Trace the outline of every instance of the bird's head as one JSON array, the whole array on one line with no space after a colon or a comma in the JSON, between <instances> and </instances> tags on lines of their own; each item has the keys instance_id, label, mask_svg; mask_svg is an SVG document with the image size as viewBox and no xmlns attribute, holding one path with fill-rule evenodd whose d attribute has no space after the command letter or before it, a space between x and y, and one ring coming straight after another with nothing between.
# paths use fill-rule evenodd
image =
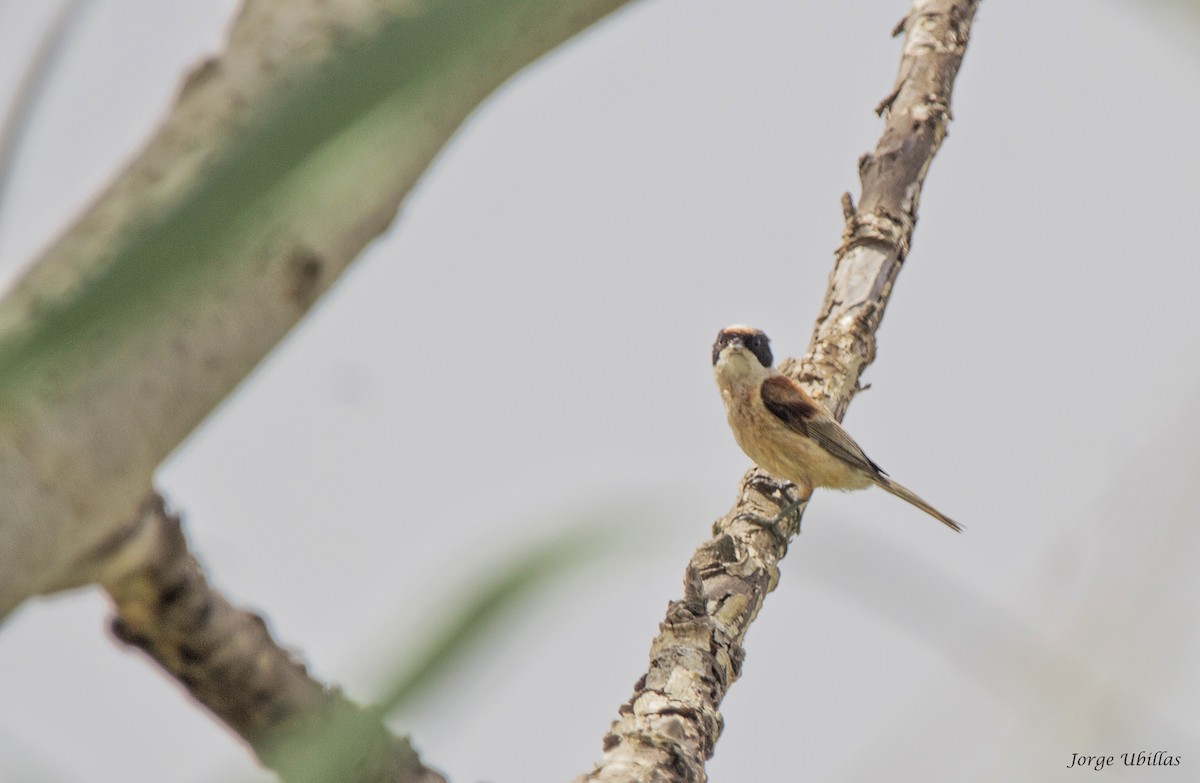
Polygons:
<instances>
[{"instance_id":1,"label":"bird's head","mask_svg":"<svg viewBox=\"0 0 1200 783\"><path fill-rule=\"evenodd\" d=\"M718 374L731 376L758 375L770 370L773 364L773 358L769 343L769 338L760 330L745 325L734 325L721 330L718 335L712 349L712 359L715 370Z\"/></svg>"}]
</instances>

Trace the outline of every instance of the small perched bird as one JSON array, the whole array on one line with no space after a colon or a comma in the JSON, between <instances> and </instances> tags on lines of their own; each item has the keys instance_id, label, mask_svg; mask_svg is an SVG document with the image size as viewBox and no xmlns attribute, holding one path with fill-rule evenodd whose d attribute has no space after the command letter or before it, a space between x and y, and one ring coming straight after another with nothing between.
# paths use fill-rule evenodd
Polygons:
<instances>
[{"instance_id":1,"label":"small perched bird","mask_svg":"<svg viewBox=\"0 0 1200 783\"><path fill-rule=\"evenodd\" d=\"M712 355L715 376L736 441L752 460L773 476L808 488L823 487L846 490L862 489L874 484L928 513L955 531L961 531L961 526L905 487L892 480L870 459L834 418L793 380L775 370L767 336L760 330L740 324L721 330L713 346Z\"/></svg>"}]
</instances>

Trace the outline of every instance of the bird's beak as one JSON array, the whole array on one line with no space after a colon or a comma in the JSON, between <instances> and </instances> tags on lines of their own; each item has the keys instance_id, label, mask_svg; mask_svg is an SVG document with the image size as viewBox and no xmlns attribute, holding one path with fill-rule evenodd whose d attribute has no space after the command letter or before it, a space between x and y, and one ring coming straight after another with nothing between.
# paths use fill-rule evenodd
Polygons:
<instances>
[{"instance_id":1,"label":"bird's beak","mask_svg":"<svg viewBox=\"0 0 1200 783\"><path fill-rule=\"evenodd\" d=\"M738 337L735 337L731 339L727 345L727 347L732 349L739 350L743 348L744 346L742 339Z\"/></svg>"}]
</instances>

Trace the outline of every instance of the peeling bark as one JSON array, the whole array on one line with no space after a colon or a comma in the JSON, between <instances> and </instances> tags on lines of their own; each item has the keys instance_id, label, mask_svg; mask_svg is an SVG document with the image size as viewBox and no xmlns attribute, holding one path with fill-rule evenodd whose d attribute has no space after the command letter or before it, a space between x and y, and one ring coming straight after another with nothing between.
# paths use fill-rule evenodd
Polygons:
<instances>
[{"instance_id":1,"label":"peeling bark","mask_svg":"<svg viewBox=\"0 0 1200 783\"><path fill-rule=\"evenodd\" d=\"M146 653L203 705L251 746L261 761L289 781L341 780L351 783L444 783L444 777L424 765L407 739L392 736L380 716L349 701L337 690L317 682L295 655L276 644L261 616L236 608L210 586L201 566L188 550L178 515L169 514L157 493L148 499L134 529L123 543L136 542L141 562L126 575L105 585L118 612L112 628L117 639Z\"/></svg>"},{"instance_id":2,"label":"peeling bark","mask_svg":"<svg viewBox=\"0 0 1200 783\"><path fill-rule=\"evenodd\" d=\"M745 475L736 505L714 525L713 537L696 551L686 569L684 599L671 603L651 649L649 666L605 738L603 759L579 781L695 782L706 780L705 765L724 726L719 707L730 685L740 674L745 634L779 577L778 563L798 529L807 498L788 497L788 490L755 468ZM856 208L848 195L842 199L846 222L828 288L807 356L801 362L790 358L781 365L782 371L797 379L840 420L857 389L862 372L875 356L875 336L896 277L909 250L925 173L947 131L952 86L963 57L978 0L917 0L896 31L906 36L896 86L876 109L887 116L885 130L875 150L859 162L862 196ZM776 531L769 531L748 516L771 519L785 510Z\"/></svg>"}]
</instances>

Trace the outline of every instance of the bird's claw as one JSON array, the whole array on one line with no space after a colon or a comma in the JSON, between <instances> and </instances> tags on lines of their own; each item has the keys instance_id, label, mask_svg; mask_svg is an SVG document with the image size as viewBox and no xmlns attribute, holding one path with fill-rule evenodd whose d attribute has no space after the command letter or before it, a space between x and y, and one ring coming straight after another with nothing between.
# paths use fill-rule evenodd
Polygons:
<instances>
[{"instance_id":1,"label":"bird's claw","mask_svg":"<svg viewBox=\"0 0 1200 783\"><path fill-rule=\"evenodd\" d=\"M800 488L793 482L778 479L762 473L754 472L747 481L747 484L762 494L771 497L777 496L790 505L798 505L801 500L791 492Z\"/></svg>"},{"instance_id":2,"label":"bird's claw","mask_svg":"<svg viewBox=\"0 0 1200 783\"><path fill-rule=\"evenodd\" d=\"M780 480L765 474L756 472L747 480L747 484L763 495L780 501L780 511L774 518L769 519L750 512L740 512L734 516L732 521L745 520L768 531L781 544L786 545L788 539L780 530L780 524L790 515L796 512L807 500L800 492L799 487L793 482ZM797 534L801 528L797 523Z\"/></svg>"}]
</instances>

